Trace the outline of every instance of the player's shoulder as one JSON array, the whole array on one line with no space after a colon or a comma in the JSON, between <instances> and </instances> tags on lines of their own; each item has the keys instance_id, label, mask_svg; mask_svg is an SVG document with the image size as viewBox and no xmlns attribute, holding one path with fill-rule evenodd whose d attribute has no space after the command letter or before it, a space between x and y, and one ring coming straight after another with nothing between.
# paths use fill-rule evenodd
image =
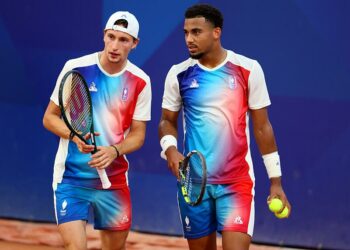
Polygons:
<instances>
[{"instance_id":1,"label":"player's shoulder","mask_svg":"<svg viewBox=\"0 0 350 250\"><path fill-rule=\"evenodd\" d=\"M191 59L193 58L188 58L188 59L181 62L172 66L168 72L176 75L182 72L187 70L189 68L195 65L197 61L198 60Z\"/></svg>"},{"instance_id":2,"label":"player's shoulder","mask_svg":"<svg viewBox=\"0 0 350 250\"><path fill-rule=\"evenodd\" d=\"M149 75L148 75L140 68L134 64L132 62L128 61L127 66L127 70L132 74L142 79L148 83L150 83L150 79Z\"/></svg>"},{"instance_id":3,"label":"player's shoulder","mask_svg":"<svg viewBox=\"0 0 350 250\"><path fill-rule=\"evenodd\" d=\"M248 57L234 52L235 51L227 50L228 56L228 61L236 65L244 68L248 70L251 70L254 66L254 65L258 63L257 60L253 59Z\"/></svg>"},{"instance_id":4,"label":"player's shoulder","mask_svg":"<svg viewBox=\"0 0 350 250\"><path fill-rule=\"evenodd\" d=\"M84 67L96 64L97 62L96 60L98 56L96 51L96 53L94 53L82 56L77 58L71 59L66 62L65 67L69 70L79 67Z\"/></svg>"}]
</instances>

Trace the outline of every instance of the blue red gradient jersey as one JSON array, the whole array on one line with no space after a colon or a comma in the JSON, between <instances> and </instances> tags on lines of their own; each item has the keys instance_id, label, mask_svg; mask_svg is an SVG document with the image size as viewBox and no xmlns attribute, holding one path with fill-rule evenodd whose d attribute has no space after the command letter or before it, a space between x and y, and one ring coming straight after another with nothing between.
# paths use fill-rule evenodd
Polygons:
<instances>
[{"instance_id":1,"label":"blue red gradient jersey","mask_svg":"<svg viewBox=\"0 0 350 250\"><path fill-rule=\"evenodd\" d=\"M190 58L183 62L172 67L168 73L165 84L162 108L176 112L183 108L184 130L184 154L195 149L203 153L207 161L208 183L217 184L232 183L240 179L249 179L254 180L254 176L249 144L249 110L260 109L270 105L270 101L262 69L258 62L228 50L227 57L221 64L214 68L210 69L202 65L196 60Z\"/></svg>"},{"instance_id":2,"label":"blue red gradient jersey","mask_svg":"<svg viewBox=\"0 0 350 250\"><path fill-rule=\"evenodd\" d=\"M86 56L71 60L66 63L57 80L56 86L51 97L51 101L58 105L58 93L60 81L66 72L73 69L78 70L83 76L88 84L92 100L93 110L93 119L95 131L101 134L95 138L98 146L107 146L117 144L124 140L128 133L133 120L144 121L150 120L151 112L151 93L150 78L140 69L128 61L124 69L117 74L111 75L104 71L99 62L98 53L94 53ZM90 167L88 163L91 159L91 155L80 153L75 143L61 138L56 156L54 168L54 177L53 184L63 183L99 189L102 188L96 169ZM126 186L128 182L127 177L127 173L129 165L127 158L123 155L114 160L106 170L112 185L112 189Z\"/></svg>"}]
</instances>

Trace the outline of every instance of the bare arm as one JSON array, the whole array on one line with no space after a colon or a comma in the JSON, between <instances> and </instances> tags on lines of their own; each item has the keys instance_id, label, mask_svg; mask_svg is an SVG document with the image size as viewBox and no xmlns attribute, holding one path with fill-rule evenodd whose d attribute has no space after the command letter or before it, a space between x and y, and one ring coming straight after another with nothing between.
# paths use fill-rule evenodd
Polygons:
<instances>
[{"instance_id":1,"label":"bare arm","mask_svg":"<svg viewBox=\"0 0 350 250\"><path fill-rule=\"evenodd\" d=\"M44 115L43 120L43 124L45 128L53 133L58 136L65 139L69 139L70 131L69 129L61 118L61 113L60 109L54 102L50 101ZM77 137L75 136L72 140L76 143L80 152L85 153L89 153L94 150L94 146L86 144L81 140Z\"/></svg>"},{"instance_id":2,"label":"bare arm","mask_svg":"<svg viewBox=\"0 0 350 250\"><path fill-rule=\"evenodd\" d=\"M162 109L162 114L158 129L159 137L160 139L164 136L169 134L175 136L177 139L177 133L178 135L177 128L177 124L178 116L179 112L174 112L166 109Z\"/></svg>"},{"instance_id":3,"label":"bare arm","mask_svg":"<svg viewBox=\"0 0 350 250\"><path fill-rule=\"evenodd\" d=\"M268 113L266 108L255 110L250 110L251 114L252 120L255 139L261 154L264 155L277 151L277 147L272 127L268 117ZM278 197L282 200L283 204L283 209L286 205L289 209L289 214L291 210L291 206L288 201L287 197L283 190L281 181L281 177L270 178L270 198Z\"/></svg>"},{"instance_id":4,"label":"bare arm","mask_svg":"<svg viewBox=\"0 0 350 250\"><path fill-rule=\"evenodd\" d=\"M45 128L60 137L65 139L69 139L70 131L61 118L61 113L60 109L54 102L50 101L44 115L43 120L43 124Z\"/></svg>"},{"instance_id":5,"label":"bare arm","mask_svg":"<svg viewBox=\"0 0 350 250\"><path fill-rule=\"evenodd\" d=\"M130 131L126 137L121 143L114 145L117 149L120 155L127 154L135 151L139 149L143 145L145 138L146 126L146 122L142 121L132 120ZM114 148L110 146L97 146L98 152L92 155L92 159L89 163L90 166L102 169L108 167L117 156L118 154Z\"/></svg>"},{"instance_id":6,"label":"bare arm","mask_svg":"<svg viewBox=\"0 0 350 250\"><path fill-rule=\"evenodd\" d=\"M163 136L168 135L173 135L176 139L178 134L177 129L177 124L178 116L179 112L176 112L165 109L162 109L162 114L158 129L160 140ZM179 152L175 146L170 146L165 152L166 158L167 156L168 166L174 175L178 178L179 178L178 167L179 169L179 162L183 160L184 156Z\"/></svg>"},{"instance_id":7,"label":"bare arm","mask_svg":"<svg viewBox=\"0 0 350 250\"><path fill-rule=\"evenodd\" d=\"M120 154L121 155L130 153L135 151L141 148L144 143L146 130L146 121L141 121L133 120L131 124L130 130L128 134L125 139L120 144L116 145Z\"/></svg>"}]
</instances>

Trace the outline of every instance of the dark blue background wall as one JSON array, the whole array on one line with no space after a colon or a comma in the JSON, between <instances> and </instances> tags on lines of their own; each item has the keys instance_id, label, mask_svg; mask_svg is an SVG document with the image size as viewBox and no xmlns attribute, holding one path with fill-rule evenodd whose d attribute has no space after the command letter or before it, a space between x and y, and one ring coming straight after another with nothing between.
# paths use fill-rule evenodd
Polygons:
<instances>
[{"instance_id":1,"label":"dark blue background wall","mask_svg":"<svg viewBox=\"0 0 350 250\"><path fill-rule=\"evenodd\" d=\"M258 60L264 69L272 101L270 116L277 139L282 162L284 187L293 206L292 216L287 220L277 220L267 209L268 180L259 154L254 143L252 147L256 174L256 221L254 241L297 246L340 249L350 249L350 199L349 195L350 101L350 31L350 1L344 0L288 0L248 0L226 1L210 1L222 10L225 17L223 43L225 47ZM103 27L110 14L117 10L129 10L137 16L141 25L139 46L130 56L131 61L142 67L151 77L153 85L152 121L149 123L145 145L139 152L130 155L131 164L130 178L134 209L133 228L137 230L177 235L181 233L175 194L175 180L167 170L166 163L159 158L159 146L157 133L164 79L170 66L187 58L182 31L184 10L197 1L148 1L136 2L80 0L72 1L27 1L13 0L0 3L0 61L1 89L0 93L1 133L0 216L37 221L54 221L51 184L53 164L58 138L43 129L41 120L58 74L66 60L102 49Z\"/></svg>"}]
</instances>

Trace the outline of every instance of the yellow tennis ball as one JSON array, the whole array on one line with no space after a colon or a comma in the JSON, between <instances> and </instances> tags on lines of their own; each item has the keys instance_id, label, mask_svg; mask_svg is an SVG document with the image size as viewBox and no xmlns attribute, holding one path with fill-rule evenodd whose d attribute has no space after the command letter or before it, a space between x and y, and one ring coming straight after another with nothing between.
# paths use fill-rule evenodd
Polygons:
<instances>
[{"instance_id":1,"label":"yellow tennis ball","mask_svg":"<svg viewBox=\"0 0 350 250\"><path fill-rule=\"evenodd\" d=\"M289 212L289 211L288 207L285 207L281 213L275 213L275 216L280 219L287 218L287 216Z\"/></svg>"},{"instance_id":2,"label":"yellow tennis ball","mask_svg":"<svg viewBox=\"0 0 350 250\"><path fill-rule=\"evenodd\" d=\"M271 199L271 200L268 205L269 205L269 207L270 211L275 213L276 212L280 211L282 209L283 205L282 201L281 200L277 198L275 198Z\"/></svg>"}]
</instances>

